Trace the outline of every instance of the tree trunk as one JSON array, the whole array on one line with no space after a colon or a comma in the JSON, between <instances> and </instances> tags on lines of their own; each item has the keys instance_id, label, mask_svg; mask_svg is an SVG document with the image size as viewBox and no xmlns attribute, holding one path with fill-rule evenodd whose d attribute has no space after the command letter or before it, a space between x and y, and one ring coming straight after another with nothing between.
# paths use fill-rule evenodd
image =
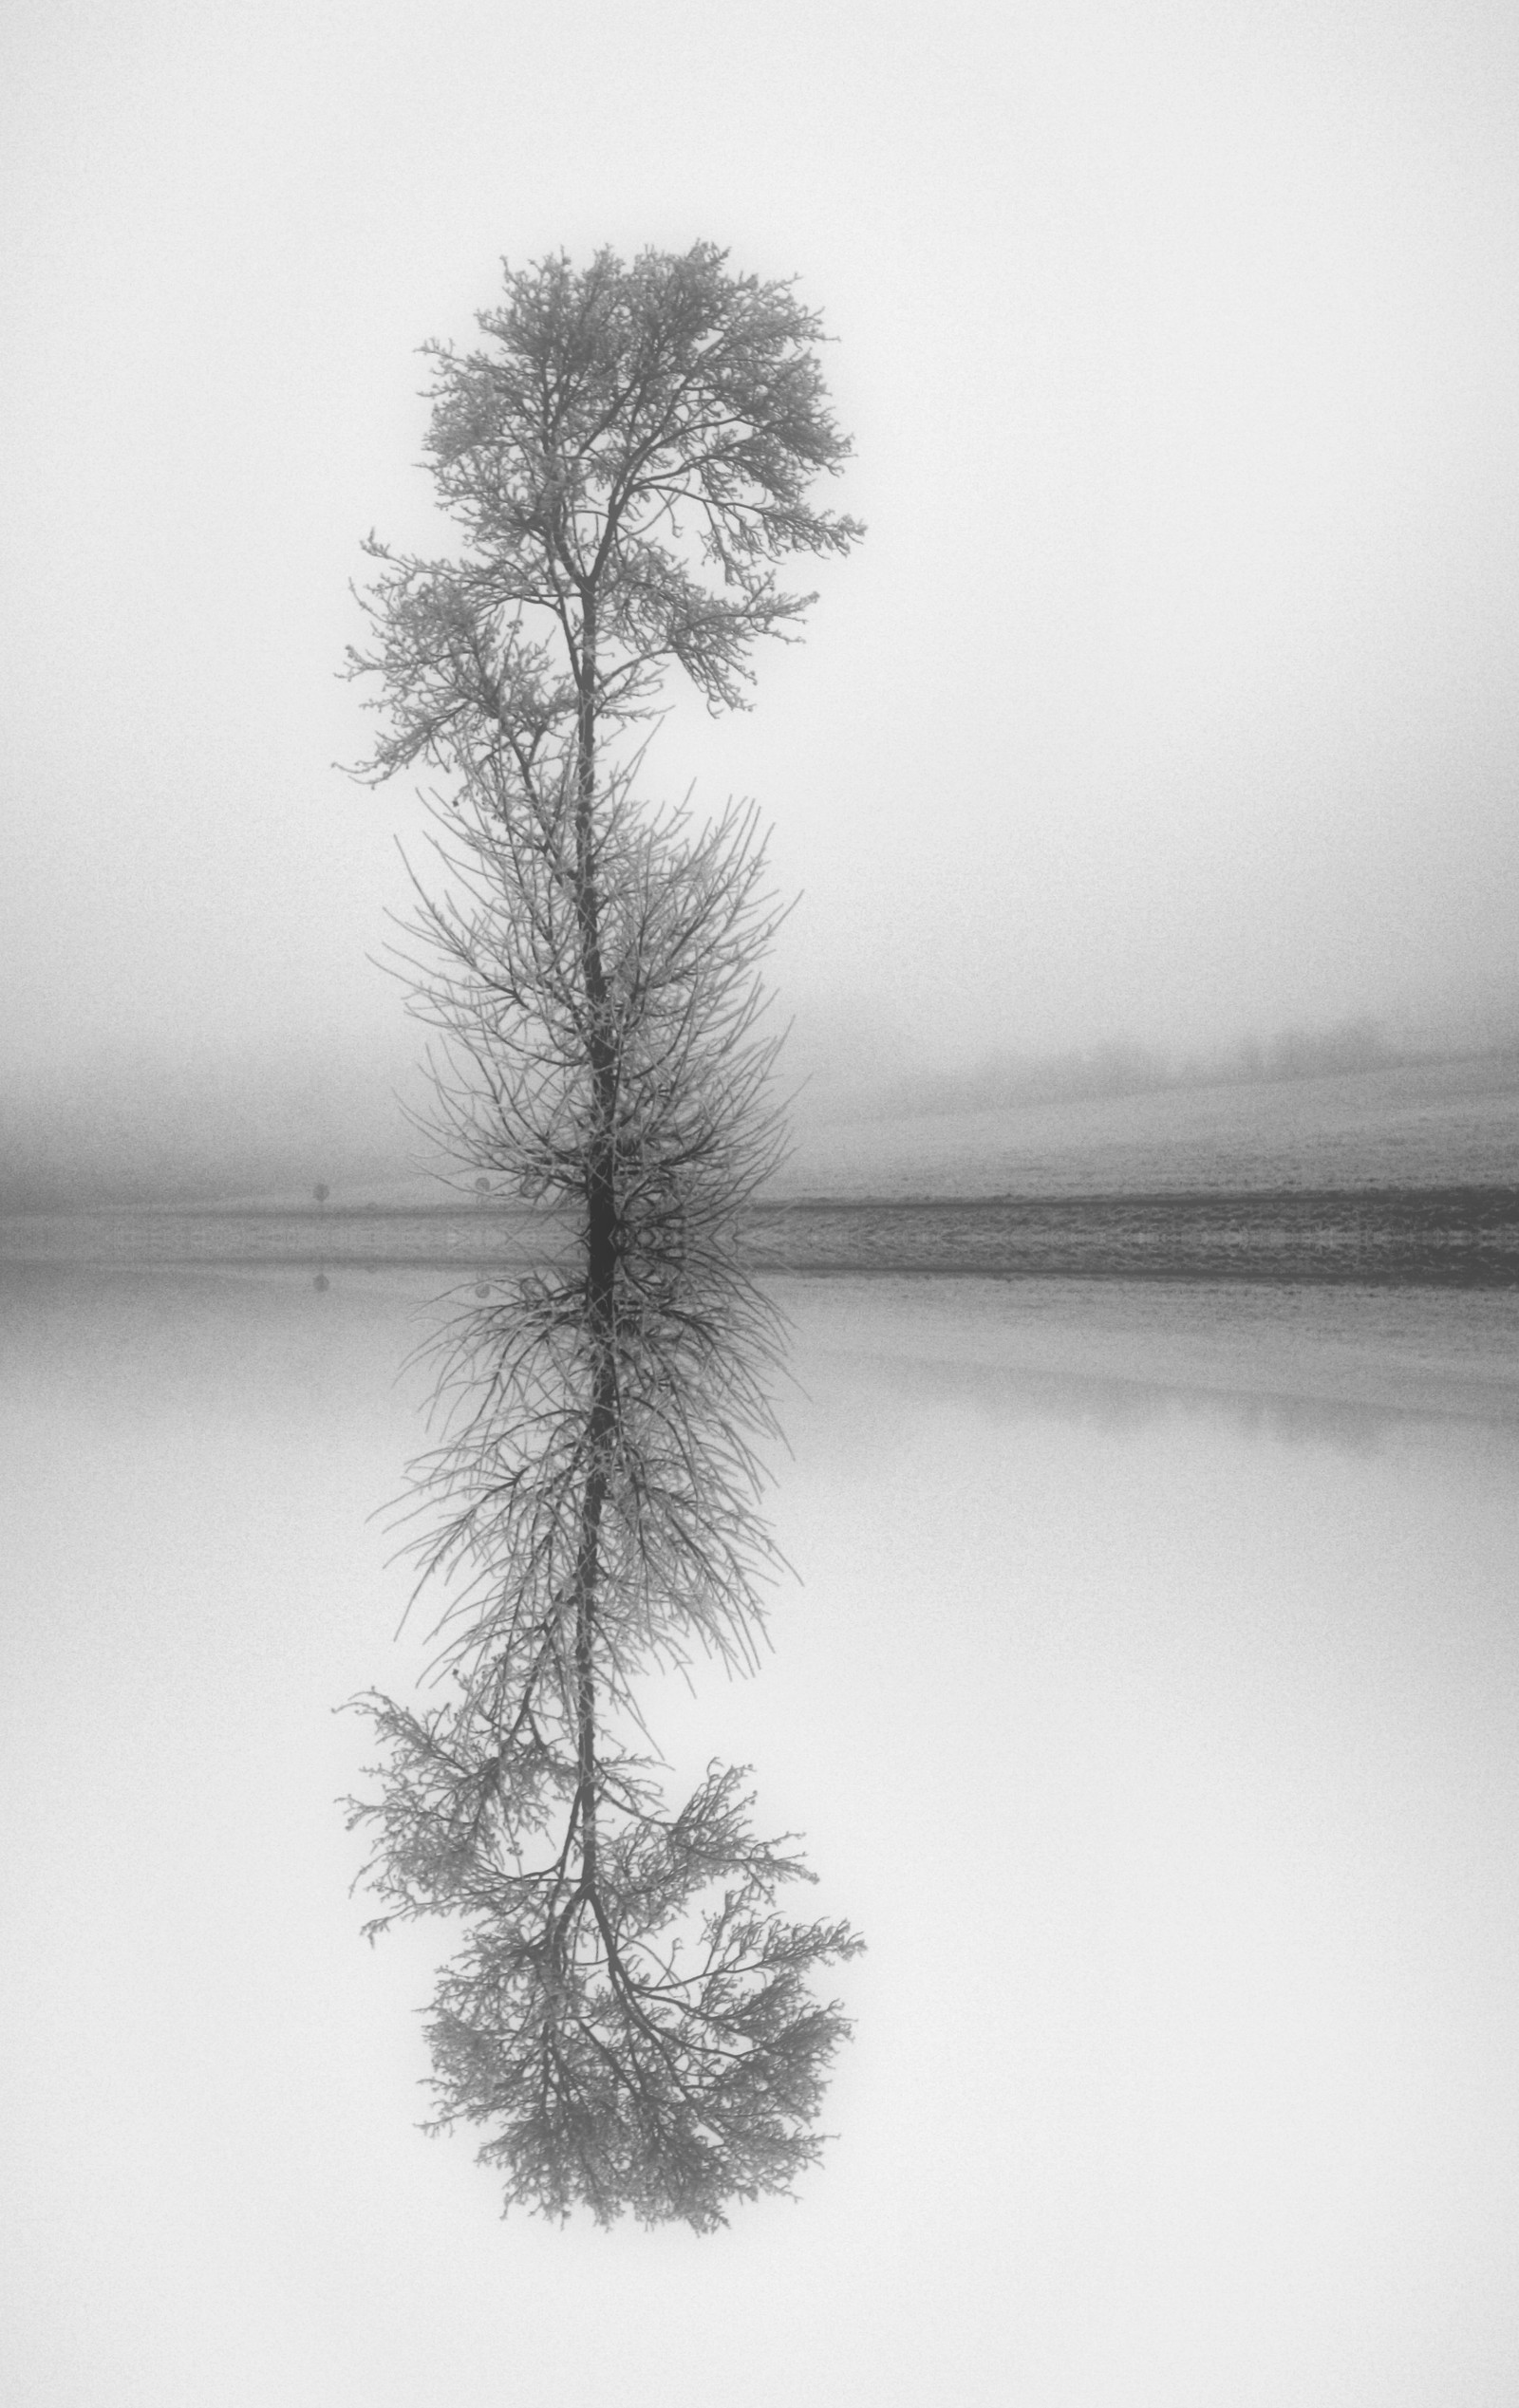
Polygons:
<instances>
[{"instance_id":1,"label":"tree trunk","mask_svg":"<svg viewBox=\"0 0 1519 2408\"><path fill-rule=\"evenodd\" d=\"M576 891L591 1092L591 1115L586 1153L586 1266L591 1391L588 1426L587 1476L582 1502L575 1580L575 1653L578 1784L583 1887L593 1892L596 1879L597 1806L595 1628L601 1568L601 1531L616 1418L615 1303L618 1237L615 1139L617 1064L602 951L595 818L596 789L595 727L596 631L593 600L585 601L578 674L579 700L576 761Z\"/></svg>"}]
</instances>

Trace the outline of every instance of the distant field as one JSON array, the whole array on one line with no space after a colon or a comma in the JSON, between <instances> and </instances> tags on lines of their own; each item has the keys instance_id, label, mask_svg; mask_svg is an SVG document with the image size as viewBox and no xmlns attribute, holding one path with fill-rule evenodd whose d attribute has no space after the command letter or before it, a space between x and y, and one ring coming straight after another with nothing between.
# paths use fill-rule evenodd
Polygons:
<instances>
[{"instance_id":1,"label":"distant field","mask_svg":"<svg viewBox=\"0 0 1519 2408\"><path fill-rule=\"evenodd\" d=\"M743 1245L756 1272L844 1275L891 1272L1057 1278L1504 1286L1519 1285L1519 1056L1286 1083L1160 1092L1015 1110L803 1129L794 1157L747 1220ZM414 1179L319 1208L294 1200L196 1211L104 1212L0 1219L0 1260L20 1261L308 1265L317 1277L339 1266L440 1267L480 1279L502 1279L564 1249L565 1236L520 1208L449 1198L441 1181Z\"/></svg>"},{"instance_id":2,"label":"distant field","mask_svg":"<svg viewBox=\"0 0 1519 2408\"><path fill-rule=\"evenodd\" d=\"M1519 1185L1519 1055L1279 1083L1171 1091L971 1113L800 1128L795 1153L771 1191L778 1198L934 1200L1336 1189L1507 1186Z\"/></svg>"}]
</instances>

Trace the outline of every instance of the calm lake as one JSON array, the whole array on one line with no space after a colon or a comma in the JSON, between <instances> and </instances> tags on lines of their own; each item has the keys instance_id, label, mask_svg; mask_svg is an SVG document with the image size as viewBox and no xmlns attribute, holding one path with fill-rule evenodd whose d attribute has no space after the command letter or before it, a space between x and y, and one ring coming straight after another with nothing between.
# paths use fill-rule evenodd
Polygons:
<instances>
[{"instance_id":1,"label":"calm lake","mask_svg":"<svg viewBox=\"0 0 1519 2408\"><path fill-rule=\"evenodd\" d=\"M9 2172L0 2246L10 2395L29 2408L487 2408L551 2398L568 2408L1497 2408L1519 2385L1519 1295L880 1278L778 1281L797 1330L772 1516L799 1580L775 1593L772 1655L755 1682L651 1689L650 1727L685 1775L715 1756L754 1764L760 1828L802 1832L821 1883L801 1911L850 1915L870 1947L837 1980L856 2023L825 2117L836 2137L798 2202L740 2208L721 2236L503 2223L466 2137L426 2142L421 2024L442 1931L360 1942L359 1850L332 1801L363 1783L364 1727L331 1708L370 1683L407 1692L426 1652L382 1519L420 1442L425 1374L402 1365L428 1326L435 1275L68 1269L5 1275L4 1962L0 2066Z\"/></svg>"}]
</instances>

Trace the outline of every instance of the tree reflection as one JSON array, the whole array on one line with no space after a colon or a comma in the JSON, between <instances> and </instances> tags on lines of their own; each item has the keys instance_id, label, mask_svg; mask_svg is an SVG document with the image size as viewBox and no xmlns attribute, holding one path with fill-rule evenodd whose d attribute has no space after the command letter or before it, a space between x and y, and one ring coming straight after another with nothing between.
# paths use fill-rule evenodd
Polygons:
<instances>
[{"instance_id":1,"label":"tree reflection","mask_svg":"<svg viewBox=\"0 0 1519 2408\"><path fill-rule=\"evenodd\" d=\"M352 1807L375 1843L366 1875L384 1908L368 1930L428 1913L462 1917L464 1945L441 1976L428 2025L440 2125L478 2124L509 2205L718 2226L730 2200L787 2189L821 2146L814 2129L828 2063L847 2027L837 2004L814 1998L809 1977L860 1947L845 1923L787 1920L777 1896L808 1873L788 1840L757 1838L743 1774L715 1765L678 1808L663 1801L635 1689L642 1673L703 1655L752 1668L775 1550L759 1510L778 1317L739 1260L737 1222L782 1143L767 1096L775 1043L760 1033L760 961L775 926L751 816L736 812L706 831L635 808L626 777L603 798L597 859L609 1082L588 1039L581 928L574 905L575 803L569 781L532 799L495 789L483 766L438 838L448 900L420 905L420 1009L445 1041L434 1069L440 1118L453 1158L530 1196L558 1237L557 1260L456 1316L438 1342L436 1442L413 1470L419 1582L444 1592L436 1662L448 1700L422 1713L375 1694L363 1701L383 1744L378 1795Z\"/></svg>"}]
</instances>

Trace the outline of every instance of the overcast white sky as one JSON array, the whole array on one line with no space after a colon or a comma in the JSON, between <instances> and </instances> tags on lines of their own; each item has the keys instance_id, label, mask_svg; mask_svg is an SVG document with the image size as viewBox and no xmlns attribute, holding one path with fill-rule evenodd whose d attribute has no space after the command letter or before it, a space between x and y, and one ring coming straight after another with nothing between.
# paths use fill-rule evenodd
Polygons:
<instances>
[{"instance_id":1,"label":"overcast white sky","mask_svg":"<svg viewBox=\"0 0 1519 2408\"><path fill-rule=\"evenodd\" d=\"M806 891L778 967L806 1056L840 1041L932 1065L1127 1037L1184 1048L1367 1012L1399 1027L1511 1011L1519 880L1515 639L1519 632L1519 18L1506 6L947 1L917 13L822 0L529 9L497 0L259 0L258 6L11 0L0 30L0 398L3 1058L28 1117L151 1119L216 1087L258 1116L365 1116L412 1045L393 995L366 962L400 885L391 842L417 815L403 786L368 795L329 766L365 744L354 691L335 681L365 531L429 543L420 342L468 336L508 257L720 241L742 271L796 276L837 340L829 374L858 459L829 497L870 522L863 550L829 569L807 644L765 662L754 714L715 723L677 711L651 765L667 788L755 794L774 822L779 882Z\"/></svg>"}]
</instances>

